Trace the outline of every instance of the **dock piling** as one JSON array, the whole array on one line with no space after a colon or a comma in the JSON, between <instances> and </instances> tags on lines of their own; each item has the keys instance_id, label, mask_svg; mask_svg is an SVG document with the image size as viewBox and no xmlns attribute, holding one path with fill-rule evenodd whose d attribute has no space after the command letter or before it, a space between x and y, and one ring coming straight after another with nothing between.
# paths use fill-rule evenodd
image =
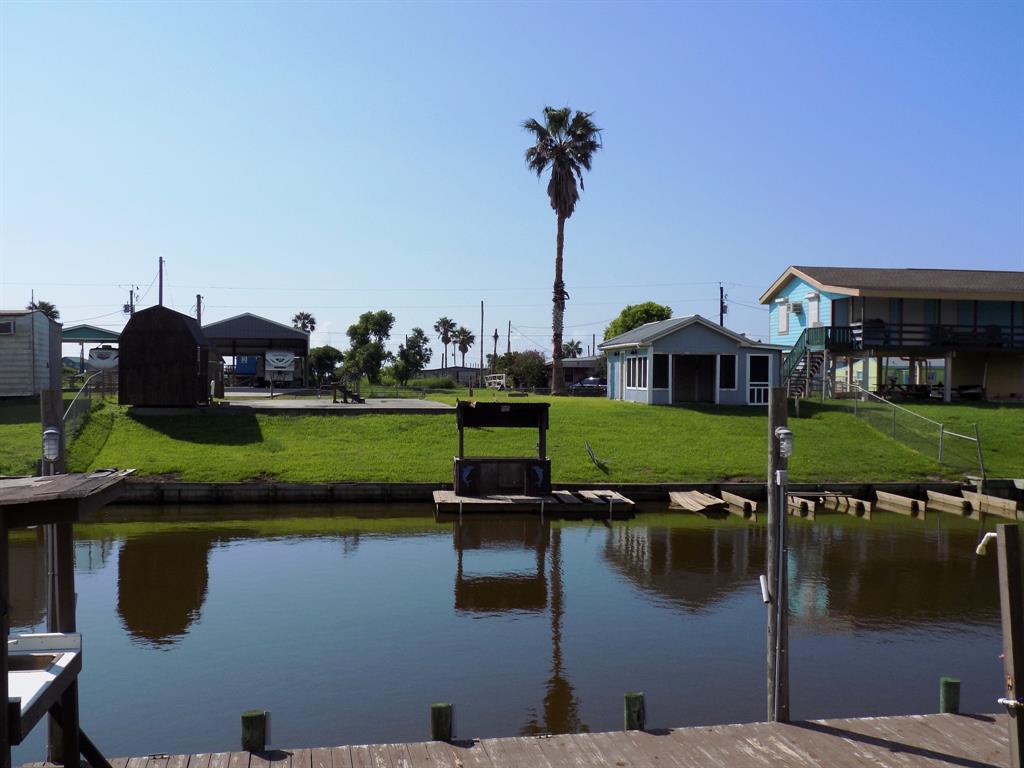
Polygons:
<instances>
[{"instance_id":1,"label":"dock piling","mask_svg":"<svg viewBox=\"0 0 1024 768\"><path fill-rule=\"evenodd\" d=\"M629 692L624 695L624 730L645 730L646 716L644 694L641 692Z\"/></svg>"},{"instance_id":2,"label":"dock piling","mask_svg":"<svg viewBox=\"0 0 1024 768\"><path fill-rule=\"evenodd\" d=\"M431 705L430 719L431 721L431 741L451 742L453 734L453 704L440 702Z\"/></svg>"},{"instance_id":3,"label":"dock piling","mask_svg":"<svg viewBox=\"0 0 1024 768\"><path fill-rule=\"evenodd\" d=\"M939 709L939 713L959 713L960 695L960 679L951 677L940 677L940 686Z\"/></svg>"},{"instance_id":4,"label":"dock piling","mask_svg":"<svg viewBox=\"0 0 1024 768\"><path fill-rule=\"evenodd\" d=\"M269 712L262 710L250 710L241 713L241 750L251 752L261 752L265 750L267 741L269 726Z\"/></svg>"}]
</instances>

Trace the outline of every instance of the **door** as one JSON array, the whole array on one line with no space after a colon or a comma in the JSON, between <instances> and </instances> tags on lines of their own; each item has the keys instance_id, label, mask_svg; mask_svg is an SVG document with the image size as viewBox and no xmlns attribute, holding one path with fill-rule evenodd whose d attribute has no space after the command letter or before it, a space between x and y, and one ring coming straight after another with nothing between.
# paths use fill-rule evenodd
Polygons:
<instances>
[{"instance_id":1,"label":"door","mask_svg":"<svg viewBox=\"0 0 1024 768\"><path fill-rule=\"evenodd\" d=\"M747 358L747 368L748 404L753 405L767 405L769 400L771 368L771 355L749 354Z\"/></svg>"},{"instance_id":2,"label":"door","mask_svg":"<svg viewBox=\"0 0 1024 768\"><path fill-rule=\"evenodd\" d=\"M673 372L672 381L672 403L715 403L715 377L716 355L672 355Z\"/></svg>"}]
</instances>

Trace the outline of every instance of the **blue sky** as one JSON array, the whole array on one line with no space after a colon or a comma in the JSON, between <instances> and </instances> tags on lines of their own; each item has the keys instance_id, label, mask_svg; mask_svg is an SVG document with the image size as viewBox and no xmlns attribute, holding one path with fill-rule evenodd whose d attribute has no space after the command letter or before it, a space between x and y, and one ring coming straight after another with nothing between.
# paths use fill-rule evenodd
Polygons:
<instances>
[{"instance_id":1,"label":"blue sky","mask_svg":"<svg viewBox=\"0 0 1024 768\"><path fill-rule=\"evenodd\" d=\"M542 183L526 171L521 156L529 141L519 124L549 104L593 111L605 140L566 234L567 334L588 343L625 304L654 299L682 314L716 316L719 281L731 297L727 325L756 337L767 336L767 313L754 306L761 291L790 264L1024 269L1024 3L688 3L669 4L13 3L0 4L0 307L22 307L35 294L57 304L64 319L120 327L129 285L150 286L161 255L167 260L167 304L189 313L201 292L209 321L251 311L285 322L298 310L312 311L321 325L312 342L345 347L344 330L362 310L387 308L397 315L395 339L446 314L479 333L479 301L486 301L486 337L512 323L514 349L549 346L555 223ZM155 285L141 304L156 303Z\"/></svg>"}]
</instances>

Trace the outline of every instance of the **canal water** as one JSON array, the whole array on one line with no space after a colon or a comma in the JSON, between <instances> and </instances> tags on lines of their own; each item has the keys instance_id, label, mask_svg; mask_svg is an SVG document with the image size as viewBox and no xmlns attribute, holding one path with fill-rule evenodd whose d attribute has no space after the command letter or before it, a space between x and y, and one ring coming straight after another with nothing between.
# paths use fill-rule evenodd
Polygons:
<instances>
[{"instance_id":1,"label":"canal water","mask_svg":"<svg viewBox=\"0 0 1024 768\"><path fill-rule=\"evenodd\" d=\"M109 508L106 522L78 526L76 542L78 624L85 641L81 694L83 728L108 756L238 749L240 711L259 707L272 711L272 742L281 747L417 740L428 738L428 709L434 701L454 702L459 738L621 729L623 692L644 691L651 727L762 720L765 715L765 609L757 582L764 565L766 531L762 524L653 513L615 524L472 518L439 524L420 509L277 508ZM1000 634L995 555L975 556L979 524L934 514L922 522L880 513L870 522L840 515L790 521L792 716L810 718L933 712L937 708L939 676L961 677L963 710L990 713L1000 692ZM37 533L29 530L12 537L14 630L28 631L45 627L45 576ZM42 727L14 754L17 763L43 758Z\"/></svg>"}]
</instances>

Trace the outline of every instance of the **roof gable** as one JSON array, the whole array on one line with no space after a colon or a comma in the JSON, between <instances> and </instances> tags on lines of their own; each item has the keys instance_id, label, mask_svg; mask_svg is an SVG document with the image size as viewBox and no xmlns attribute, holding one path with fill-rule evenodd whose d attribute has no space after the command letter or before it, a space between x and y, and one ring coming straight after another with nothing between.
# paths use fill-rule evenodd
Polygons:
<instances>
[{"instance_id":1,"label":"roof gable","mask_svg":"<svg viewBox=\"0 0 1024 768\"><path fill-rule=\"evenodd\" d=\"M752 347L775 348L771 346L755 341L721 326L699 315L693 315L685 317L653 322L644 325L598 344L598 348L602 350L633 346L649 345L655 341L692 325L698 324L733 341L742 346Z\"/></svg>"},{"instance_id":2,"label":"roof gable","mask_svg":"<svg viewBox=\"0 0 1024 768\"><path fill-rule=\"evenodd\" d=\"M792 278L799 278L822 291L857 296L932 298L955 298L989 300L1024 300L1024 271L963 270L941 269L836 267L810 266L790 266L768 289L759 299L762 304L770 302Z\"/></svg>"},{"instance_id":3,"label":"roof gable","mask_svg":"<svg viewBox=\"0 0 1024 768\"><path fill-rule=\"evenodd\" d=\"M251 313L244 313L236 316L205 325L203 329L208 336L219 338L252 339L283 339L308 340L309 336L307 332L295 328Z\"/></svg>"}]
</instances>

